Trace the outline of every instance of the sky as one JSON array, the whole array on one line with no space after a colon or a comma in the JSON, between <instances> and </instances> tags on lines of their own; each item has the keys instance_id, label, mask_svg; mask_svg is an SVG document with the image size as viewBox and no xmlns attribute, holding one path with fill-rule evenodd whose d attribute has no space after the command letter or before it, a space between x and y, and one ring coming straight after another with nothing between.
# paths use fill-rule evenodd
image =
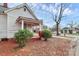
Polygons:
<instances>
[{"instance_id":1,"label":"sky","mask_svg":"<svg viewBox=\"0 0 79 59\"><path fill-rule=\"evenodd\" d=\"M43 20L44 25L47 25L48 27L52 27L56 24L55 23L53 20L52 14L56 14L57 13L56 6L58 5L57 3L55 7L53 3L43 3L45 4L41 3L38 3L34 4L36 3L29 4L31 3L28 4L33 11L37 17L39 19ZM71 22L72 21L77 24L79 24L79 4L77 3L69 3L71 4L67 3L66 6L66 7L63 14L64 16L62 19L61 23L60 24L61 27L65 27L68 26L69 22L70 24ZM11 8L16 6L20 4L19 3L15 4L17 3L10 3L7 5Z\"/></svg>"}]
</instances>

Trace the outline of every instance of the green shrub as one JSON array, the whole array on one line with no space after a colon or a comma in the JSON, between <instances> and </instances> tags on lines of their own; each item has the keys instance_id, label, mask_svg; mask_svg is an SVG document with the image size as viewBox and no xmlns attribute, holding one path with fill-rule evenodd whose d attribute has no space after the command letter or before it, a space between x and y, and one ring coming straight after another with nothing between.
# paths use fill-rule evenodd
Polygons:
<instances>
[{"instance_id":1,"label":"green shrub","mask_svg":"<svg viewBox=\"0 0 79 59\"><path fill-rule=\"evenodd\" d=\"M15 37L16 41L19 45L19 47L21 47L25 46L25 44L26 40L31 38L33 35L34 34L27 29L23 29L25 30L19 30L19 31L15 33Z\"/></svg>"},{"instance_id":2,"label":"green shrub","mask_svg":"<svg viewBox=\"0 0 79 59\"><path fill-rule=\"evenodd\" d=\"M79 32L76 32L76 34L79 34Z\"/></svg>"},{"instance_id":3,"label":"green shrub","mask_svg":"<svg viewBox=\"0 0 79 59\"><path fill-rule=\"evenodd\" d=\"M44 37L46 42L47 40L47 39L52 37L52 34L50 30L46 29L44 30L43 31L43 39Z\"/></svg>"}]
</instances>

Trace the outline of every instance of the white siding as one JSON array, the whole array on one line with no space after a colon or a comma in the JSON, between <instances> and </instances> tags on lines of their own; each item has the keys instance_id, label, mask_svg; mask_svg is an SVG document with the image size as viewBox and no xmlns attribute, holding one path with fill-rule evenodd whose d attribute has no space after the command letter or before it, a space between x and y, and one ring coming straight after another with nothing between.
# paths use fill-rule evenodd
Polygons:
<instances>
[{"instance_id":1,"label":"white siding","mask_svg":"<svg viewBox=\"0 0 79 59\"><path fill-rule=\"evenodd\" d=\"M0 15L0 38L6 38L7 36L7 30L6 32L7 28L7 24L6 26L7 22L7 15Z\"/></svg>"},{"instance_id":2,"label":"white siding","mask_svg":"<svg viewBox=\"0 0 79 59\"><path fill-rule=\"evenodd\" d=\"M31 18L35 19L34 18L26 9L26 13L23 9L24 8L19 8L21 9L18 9L8 12L7 16L8 14L7 21L7 38L13 38L14 37L14 33L20 29L21 27L21 25L16 24L16 19L20 16Z\"/></svg>"}]
</instances>

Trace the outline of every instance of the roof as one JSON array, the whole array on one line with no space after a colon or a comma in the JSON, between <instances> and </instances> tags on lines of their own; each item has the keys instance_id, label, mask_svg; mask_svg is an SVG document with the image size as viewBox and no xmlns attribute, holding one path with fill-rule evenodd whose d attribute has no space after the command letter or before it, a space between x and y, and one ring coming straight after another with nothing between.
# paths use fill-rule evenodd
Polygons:
<instances>
[{"instance_id":1,"label":"roof","mask_svg":"<svg viewBox=\"0 0 79 59\"><path fill-rule=\"evenodd\" d=\"M22 4L21 4L13 8L11 8L5 11L5 13L7 13L13 10L18 9L24 7L26 7L30 14L37 20L39 19L35 16L35 15L31 9L28 5L29 4L24 3Z\"/></svg>"},{"instance_id":2,"label":"roof","mask_svg":"<svg viewBox=\"0 0 79 59\"><path fill-rule=\"evenodd\" d=\"M4 13L4 11L9 9L10 8L6 8L0 5L0 14Z\"/></svg>"},{"instance_id":3,"label":"roof","mask_svg":"<svg viewBox=\"0 0 79 59\"><path fill-rule=\"evenodd\" d=\"M67 27L65 27L61 30L71 30L71 28ZM73 30L79 30L79 28L77 27L73 27Z\"/></svg>"},{"instance_id":4,"label":"roof","mask_svg":"<svg viewBox=\"0 0 79 59\"><path fill-rule=\"evenodd\" d=\"M75 27L77 28L74 29L79 30L79 28Z\"/></svg>"},{"instance_id":5,"label":"roof","mask_svg":"<svg viewBox=\"0 0 79 59\"><path fill-rule=\"evenodd\" d=\"M24 20L24 23L34 25L38 25L42 22L39 20L38 20L30 18L19 16L16 21L16 23L21 23L22 20Z\"/></svg>"},{"instance_id":6,"label":"roof","mask_svg":"<svg viewBox=\"0 0 79 59\"><path fill-rule=\"evenodd\" d=\"M61 30L70 29L69 27L65 27Z\"/></svg>"}]
</instances>

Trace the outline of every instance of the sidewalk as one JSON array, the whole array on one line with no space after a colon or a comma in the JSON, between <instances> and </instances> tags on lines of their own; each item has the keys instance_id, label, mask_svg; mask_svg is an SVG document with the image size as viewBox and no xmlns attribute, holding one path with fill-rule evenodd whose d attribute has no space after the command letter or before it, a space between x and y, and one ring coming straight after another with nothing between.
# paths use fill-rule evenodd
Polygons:
<instances>
[{"instance_id":1,"label":"sidewalk","mask_svg":"<svg viewBox=\"0 0 79 59\"><path fill-rule=\"evenodd\" d=\"M79 37L75 35L68 35L64 36L64 35L59 36L53 35L53 37L66 39L69 40L71 40L71 48L69 52L69 56L79 56Z\"/></svg>"},{"instance_id":2,"label":"sidewalk","mask_svg":"<svg viewBox=\"0 0 79 59\"><path fill-rule=\"evenodd\" d=\"M71 42L71 48L69 52L69 55L72 56L79 56L79 37L75 37Z\"/></svg>"},{"instance_id":3,"label":"sidewalk","mask_svg":"<svg viewBox=\"0 0 79 59\"><path fill-rule=\"evenodd\" d=\"M62 34L59 36L53 35L53 37L60 38L68 39L73 41L74 39L78 37L79 36L67 34L65 36Z\"/></svg>"}]
</instances>

